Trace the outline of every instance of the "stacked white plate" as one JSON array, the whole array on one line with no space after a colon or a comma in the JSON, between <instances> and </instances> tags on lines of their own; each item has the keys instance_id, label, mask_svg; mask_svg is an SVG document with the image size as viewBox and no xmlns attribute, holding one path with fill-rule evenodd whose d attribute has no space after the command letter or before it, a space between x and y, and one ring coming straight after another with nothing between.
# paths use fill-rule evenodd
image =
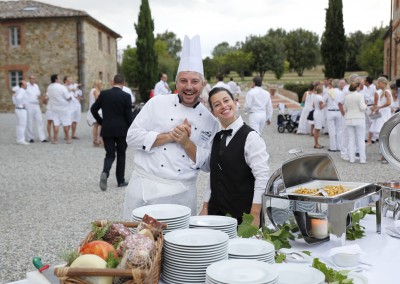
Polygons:
<instances>
[{"instance_id":1,"label":"stacked white plate","mask_svg":"<svg viewBox=\"0 0 400 284\"><path fill-rule=\"evenodd\" d=\"M189 221L191 213L191 209L185 206L173 204L157 204L151 205L144 206L137 208L132 211L132 222L140 222L145 214L146 214L158 220L160 222L165 223L169 226L163 230L164 234L172 231L181 229L185 229L189 227Z\"/></svg>"},{"instance_id":2,"label":"stacked white plate","mask_svg":"<svg viewBox=\"0 0 400 284\"><path fill-rule=\"evenodd\" d=\"M245 259L256 260L266 262L271 264L275 263L275 251L274 246L270 243L263 240L253 239L237 238L229 240L228 249L228 259Z\"/></svg>"},{"instance_id":3,"label":"stacked white plate","mask_svg":"<svg viewBox=\"0 0 400 284\"><path fill-rule=\"evenodd\" d=\"M325 275L319 270L309 266L294 264L283 263L281 264L274 264L273 267L279 275L279 279L278 284L325 284Z\"/></svg>"},{"instance_id":4,"label":"stacked white plate","mask_svg":"<svg viewBox=\"0 0 400 284\"><path fill-rule=\"evenodd\" d=\"M229 235L229 238L233 239L237 237L237 220L234 218L225 216L209 215L204 215L200 216L191 216L190 219L189 228L205 228L223 231Z\"/></svg>"},{"instance_id":5,"label":"stacked white plate","mask_svg":"<svg viewBox=\"0 0 400 284\"><path fill-rule=\"evenodd\" d=\"M228 244L229 236L225 233L220 231L208 229L185 229L174 231L166 234L164 239L162 277L165 282L170 284L193 283L204 283L206 276L206 270L209 265L215 262L226 259L228 255Z\"/></svg>"},{"instance_id":6,"label":"stacked white plate","mask_svg":"<svg viewBox=\"0 0 400 284\"><path fill-rule=\"evenodd\" d=\"M278 283L278 274L272 265L270 264L254 260L238 259L230 259L226 260L220 261L210 265L207 269L206 274L206 284L273 284Z\"/></svg>"}]
</instances>

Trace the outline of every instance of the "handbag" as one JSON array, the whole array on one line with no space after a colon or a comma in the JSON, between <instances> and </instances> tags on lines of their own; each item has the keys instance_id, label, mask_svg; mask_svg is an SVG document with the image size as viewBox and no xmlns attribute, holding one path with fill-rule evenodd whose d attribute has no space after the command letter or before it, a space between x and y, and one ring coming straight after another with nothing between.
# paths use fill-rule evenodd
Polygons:
<instances>
[{"instance_id":1,"label":"handbag","mask_svg":"<svg viewBox=\"0 0 400 284\"><path fill-rule=\"evenodd\" d=\"M373 112L375 113L371 113L369 116L370 119L374 120L382 117L382 114L379 112Z\"/></svg>"},{"instance_id":2,"label":"handbag","mask_svg":"<svg viewBox=\"0 0 400 284\"><path fill-rule=\"evenodd\" d=\"M307 120L314 121L314 115L313 117L314 111L315 110L311 110L308 115L307 118Z\"/></svg>"}]
</instances>

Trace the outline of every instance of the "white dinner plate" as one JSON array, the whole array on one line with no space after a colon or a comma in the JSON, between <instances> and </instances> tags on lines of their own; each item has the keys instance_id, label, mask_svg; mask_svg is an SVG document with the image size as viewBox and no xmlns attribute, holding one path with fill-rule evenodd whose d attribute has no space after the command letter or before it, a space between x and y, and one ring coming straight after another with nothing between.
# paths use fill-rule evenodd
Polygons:
<instances>
[{"instance_id":1,"label":"white dinner plate","mask_svg":"<svg viewBox=\"0 0 400 284\"><path fill-rule=\"evenodd\" d=\"M233 226L236 228L237 224L237 220L234 218L226 216L210 215L203 215L201 216L191 216L190 219L190 225L193 225L199 227L215 227L213 226L220 227L229 227Z\"/></svg>"},{"instance_id":2,"label":"white dinner plate","mask_svg":"<svg viewBox=\"0 0 400 284\"><path fill-rule=\"evenodd\" d=\"M253 239L237 238L235 239L230 239L228 245L228 254L234 256L261 256L270 254L275 251L274 246L270 243L263 240Z\"/></svg>"},{"instance_id":3,"label":"white dinner plate","mask_svg":"<svg viewBox=\"0 0 400 284\"><path fill-rule=\"evenodd\" d=\"M228 255L226 247L217 248L216 250L207 250L209 249L193 251L195 250L181 249L181 250L171 247L164 246L164 254L170 256L184 256L193 257L206 256L210 256L222 253Z\"/></svg>"},{"instance_id":4,"label":"white dinner plate","mask_svg":"<svg viewBox=\"0 0 400 284\"><path fill-rule=\"evenodd\" d=\"M184 216L190 215L192 210L188 207L182 205L170 204L156 204L144 206L137 208L132 211L132 215L141 218L146 214L160 221L170 219L175 219Z\"/></svg>"},{"instance_id":5,"label":"white dinner plate","mask_svg":"<svg viewBox=\"0 0 400 284\"><path fill-rule=\"evenodd\" d=\"M194 259L182 258L173 258L175 259L168 258L164 258L164 263L174 264L177 267L206 267L210 264L218 261L227 259L227 255L222 255L218 256L205 258Z\"/></svg>"},{"instance_id":6,"label":"white dinner plate","mask_svg":"<svg viewBox=\"0 0 400 284\"><path fill-rule=\"evenodd\" d=\"M188 279L184 279L177 277L172 276L172 277L169 275L164 275L164 274L160 277L163 277L161 278L167 282L165 283L172 284L180 284L184 283L197 284L204 284L204 280L201 281L197 280Z\"/></svg>"},{"instance_id":7,"label":"white dinner plate","mask_svg":"<svg viewBox=\"0 0 400 284\"><path fill-rule=\"evenodd\" d=\"M190 246L180 246L178 245L165 242L164 245L165 248L168 248L173 251L176 251L177 253L190 251L194 253L206 251L211 252L217 252L221 250L226 250L227 252L228 247L228 243L227 241L217 245L207 246L200 246L196 247Z\"/></svg>"},{"instance_id":8,"label":"white dinner plate","mask_svg":"<svg viewBox=\"0 0 400 284\"><path fill-rule=\"evenodd\" d=\"M279 274L279 284L317 284L324 283L325 277L323 273L317 269L308 266L292 264L282 263L284 264L273 264L274 269L276 269Z\"/></svg>"},{"instance_id":9,"label":"white dinner plate","mask_svg":"<svg viewBox=\"0 0 400 284\"><path fill-rule=\"evenodd\" d=\"M225 233L220 231L208 229L183 229L181 230L177 230L166 234L164 238L165 242L179 246L196 248L197 247L208 247L218 245L228 241L230 237Z\"/></svg>"},{"instance_id":10,"label":"white dinner plate","mask_svg":"<svg viewBox=\"0 0 400 284\"><path fill-rule=\"evenodd\" d=\"M231 260L225 260L217 262L212 264L208 267L206 272L208 277L216 282L226 283L233 284L256 284L269 283L275 281L278 277L278 273L274 269L272 265L263 262L252 260L244 260L235 259Z\"/></svg>"}]
</instances>

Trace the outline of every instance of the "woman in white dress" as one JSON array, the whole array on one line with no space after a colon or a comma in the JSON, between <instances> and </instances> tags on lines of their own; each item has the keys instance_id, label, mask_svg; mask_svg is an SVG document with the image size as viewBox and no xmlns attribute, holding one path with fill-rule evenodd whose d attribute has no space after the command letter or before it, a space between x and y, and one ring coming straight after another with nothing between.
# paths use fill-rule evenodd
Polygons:
<instances>
[{"instance_id":1,"label":"woman in white dress","mask_svg":"<svg viewBox=\"0 0 400 284\"><path fill-rule=\"evenodd\" d=\"M374 104L371 108L372 115L379 112L381 115L381 117L372 120L370 128L369 137L367 145L370 145L374 134L379 135L381 129L383 125L391 116L391 110L390 106L392 102L392 97L390 89L388 87L388 80L384 77L379 77L377 80L377 91L374 97ZM387 162L382 155L380 161L386 164Z\"/></svg>"},{"instance_id":2,"label":"woman in white dress","mask_svg":"<svg viewBox=\"0 0 400 284\"><path fill-rule=\"evenodd\" d=\"M323 146L319 144L318 137L319 139L319 133L322 128L324 119L324 114L323 109L324 109L326 105L322 96L323 89L322 85L318 85L316 88L316 94L315 94L313 102L314 106L314 134L313 132L314 138L314 148L319 149L325 148Z\"/></svg>"},{"instance_id":3,"label":"woman in white dress","mask_svg":"<svg viewBox=\"0 0 400 284\"><path fill-rule=\"evenodd\" d=\"M362 81L361 76L352 82L349 87L349 93L345 97L343 106L345 113L345 121L346 129L348 137L348 151L350 163L354 163L356 155L356 147L357 147L360 159L360 164L366 163L365 141L365 110L367 109L367 105L365 103L364 96L359 92L359 88Z\"/></svg>"},{"instance_id":4,"label":"woman in white dress","mask_svg":"<svg viewBox=\"0 0 400 284\"><path fill-rule=\"evenodd\" d=\"M391 84L392 102L390 106L392 115L399 111L400 110L400 106L398 96L398 88L396 84L394 83L392 84Z\"/></svg>"},{"instance_id":5,"label":"woman in white dress","mask_svg":"<svg viewBox=\"0 0 400 284\"><path fill-rule=\"evenodd\" d=\"M89 108L87 114L87 121L89 125L93 127L92 131L93 137L93 145L94 147L98 147L102 144L102 140L100 136L100 133L101 127L97 122L93 116L90 110L91 107L96 100L99 95L102 88L102 81L100 80L95 80L93 84L93 88L91 90L89 94ZM101 109L99 112L101 116Z\"/></svg>"},{"instance_id":6,"label":"woman in white dress","mask_svg":"<svg viewBox=\"0 0 400 284\"><path fill-rule=\"evenodd\" d=\"M308 89L304 94L302 98L302 103L304 103L304 107L303 108L300 116L299 123L297 131L297 134L309 134L311 130L311 125L308 123L307 118L311 110L313 109L312 104L312 96L314 93L314 85L311 84ZM311 134L312 136L312 131Z\"/></svg>"}]
</instances>

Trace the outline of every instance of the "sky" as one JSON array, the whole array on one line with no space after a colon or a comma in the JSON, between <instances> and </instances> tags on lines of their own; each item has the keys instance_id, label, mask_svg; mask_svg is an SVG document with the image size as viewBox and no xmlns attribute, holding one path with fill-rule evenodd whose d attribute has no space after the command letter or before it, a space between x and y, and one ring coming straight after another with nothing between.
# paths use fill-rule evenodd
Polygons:
<instances>
[{"instance_id":1,"label":"sky","mask_svg":"<svg viewBox=\"0 0 400 284\"><path fill-rule=\"evenodd\" d=\"M214 47L223 42L228 42L231 47L237 42L244 42L249 35L265 35L270 28L282 28L288 32L300 28L314 32L321 36L325 28L325 10L328 6L328 0L206 0L149 0L152 17L154 21L154 36L167 30L175 33L182 42L185 35L192 37L196 34L200 35L203 57L210 56ZM72 9L82 10L122 36L118 41L118 49L124 49L129 45L134 48L136 39L136 32L133 25L138 22L138 16L141 0L40 0L41 2ZM359 30L366 34L374 28L388 25L390 20L390 0L342 0L345 32L347 35Z\"/></svg>"}]
</instances>

